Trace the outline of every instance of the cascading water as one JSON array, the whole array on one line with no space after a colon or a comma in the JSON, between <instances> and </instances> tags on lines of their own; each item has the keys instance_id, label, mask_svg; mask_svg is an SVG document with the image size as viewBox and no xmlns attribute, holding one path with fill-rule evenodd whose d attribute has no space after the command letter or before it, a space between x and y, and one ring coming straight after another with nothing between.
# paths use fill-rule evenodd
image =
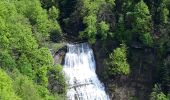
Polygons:
<instances>
[{"instance_id":1,"label":"cascading water","mask_svg":"<svg viewBox=\"0 0 170 100\"><path fill-rule=\"evenodd\" d=\"M87 43L81 43L79 44L68 44L67 46L68 50L65 57L64 67L63 69L65 73L69 87L68 91L67 92L67 96L68 100L109 100L109 98L105 91L103 84L99 81L95 72L96 68L93 52L92 50Z\"/></svg>"}]
</instances>

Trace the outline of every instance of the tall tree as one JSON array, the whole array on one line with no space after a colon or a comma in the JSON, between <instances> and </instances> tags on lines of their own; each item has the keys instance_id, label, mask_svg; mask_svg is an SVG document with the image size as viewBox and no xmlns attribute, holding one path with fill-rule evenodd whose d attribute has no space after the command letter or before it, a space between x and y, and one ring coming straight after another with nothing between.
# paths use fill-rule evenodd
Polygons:
<instances>
[{"instance_id":1,"label":"tall tree","mask_svg":"<svg viewBox=\"0 0 170 100\"><path fill-rule=\"evenodd\" d=\"M148 45L152 45L153 39L152 41L151 30L152 26L151 21L151 16L147 5L145 4L143 0L140 1L140 2L135 5L134 9L133 14L132 13L134 19L132 23L133 33L135 33L136 37L137 35L140 41L141 40L144 44Z\"/></svg>"}]
</instances>

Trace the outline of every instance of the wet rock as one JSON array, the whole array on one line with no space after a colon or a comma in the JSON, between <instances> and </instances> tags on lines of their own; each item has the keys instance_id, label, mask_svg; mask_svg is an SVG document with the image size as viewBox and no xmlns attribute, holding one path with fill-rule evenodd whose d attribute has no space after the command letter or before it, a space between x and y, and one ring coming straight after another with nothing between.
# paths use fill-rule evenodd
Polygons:
<instances>
[{"instance_id":1,"label":"wet rock","mask_svg":"<svg viewBox=\"0 0 170 100\"><path fill-rule=\"evenodd\" d=\"M54 63L55 65L60 64L62 65L64 61L64 58L67 51L67 47L65 46L61 48L56 52L55 53L53 57L54 57Z\"/></svg>"}]
</instances>

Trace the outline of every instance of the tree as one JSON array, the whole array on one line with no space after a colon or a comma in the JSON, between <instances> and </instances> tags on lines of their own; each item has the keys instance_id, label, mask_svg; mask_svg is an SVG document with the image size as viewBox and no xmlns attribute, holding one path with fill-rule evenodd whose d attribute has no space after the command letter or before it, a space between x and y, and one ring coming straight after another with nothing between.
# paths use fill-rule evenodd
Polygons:
<instances>
[{"instance_id":1,"label":"tree","mask_svg":"<svg viewBox=\"0 0 170 100\"><path fill-rule=\"evenodd\" d=\"M50 82L49 87L53 94L54 93L55 94L56 93L61 94L65 94L66 92L67 86L65 77L63 72L62 67L61 65L57 65L53 67L52 67L49 72L49 84ZM57 86L57 88L53 88L56 86Z\"/></svg>"},{"instance_id":2,"label":"tree","mask_svg":"<svg viewBox=\"0 0 170 100\"><path fill-rule=\"evenodd\" d=\"M156 11L155 10L156 13L155 18L156 16L156 21L157 23L155 24L163 25L168 23L168 19L169 11L167 7L168 5L168 0L157 0L159 1L155 1Z\"/></svg>"},{"instance_id":3,"label":"tree","mask_svg":"<svg viewBox=\"0 0 170 100\"><path fill-rule=\"evenodd\" d=\"M35 36L35 37L39 44L43 45L44 42L49 39L50 32L54 30L57 30L61 35L61 30L59 25L55 19L58 17L58 13L59 13L58 9L57 9L53 6L49 11L49 17L47 11L48 10L43 9L41 6L41 4L39 0L29 0L31 1L24 0L20 0L22 1L17 1L15 4L18 9L17 10L18 12L22 14L28 18L32 26L33 31L32 31Z\"/></svg>"},{"instance_id":4,"label":"tree","mask_svg":"<svg viewBox=\"0 0 170 100\"><path fill-rule=\"evenodd\" d=\"M32 65L29 61L25 54L22 54L19 58L17 64L19 66L17 66L20 71L23 75L27 75L28 76L32 79L36 78L35 77L35 74L33 70L31 69L33 69L32 66Z\"/></svg>"},{"instance_id":5,"label":"tree","mask_svg":"<svg viewBox=\"0 0 170 100\"><path fill-rule=\"evenodd\" d=\"M10 75L16 83L16 92L20 94L18 95L25 100L30 98L33 99L39 99L40 96L43 99L54 100L53 96L49 92L47 88L48 82L47 72L53 65L53 59L51 53L48 48L42 47L43 42L49 39L50 32L52 31L59 32L56 34L61 34L61 29L58 23L55 19L57 19L57 11L54 7L50 11L50 15L46 10L42 8L39 0L29 0L31 1L23 0L12 0L9 2L5 0L1 0L0 3L0 40L0 68L7 70L9 75L15 71L13 70L17 70L17 75ZM10 88L8 92L5 87L2 91L0 89L0 99L5 100L17 100L15 96L10 91L13 91L12 88L12 79L9 83L8 80L3 80L3 75L0 79L0 88L4 84L10 84L11 86L6 86ZM20 76L18 75L23 74ZM18 78L14 77L17 76ZM1 76L1 71L0 74Z\"/></svg>"},{"instance_id":6,"label":"tree","mask_svg":"<svg viewBox=\"0 0 170 100\"><path fill-rule=\"evenodd\" d=\"M127 61L126 52L127 49L125 44L122 44L120 48L116 48L109 56L109 58L106 64L107 64L108 68L109 69L105 70L109 72L107 73L111 75L122 74L126 75L130 73L130 71L129 67L130 67Z\"/></svg>"},{"instance_id":7,"label":"tree","mask_svg":"<svg viewBox=\"0 0 170 100\"><path fill-rule=\"evenodd\" d=\"M109 33L109 25L105 22L103 21L99 23L99 33L102 39L106 39Z\"/></svg>"},{"instance_id":8,"label":"tree","mask_svg":"<svg viewBox=\"0 0 170 100\"><path fill-rule=\"evenodd\" d=\"M17 96L16 95L13 89L12 79L8 76L6 72L1 69L0 70L0 99L3 100L22 100Z\"/></svg>"},{"instance_id":9,"label":"tree","mask_svg":"<svg viewBox=\"0 0 170 100\"><path fill-rule=\"evenodd\" d=\"M45 48L42 48L38 49L28 54L29 55L26 55L30 57L28 58L33 67L33 69L36 75L35 79L37 83L42 85L46 87L48 85L48 81L47 74L48 70L52 67L54 62L51 54L49 50L50 49Z\"/></svg>"},{"instance_id":10,"label":"tree","mask_svg":"<svg viewBox=\"0 0 170 100\"><path fill-rule=\"evenodd\" d=\"M155 84L152 92L150 96L150 100L168 100L168 99L164 93L162 91L161 93L161 88L159 87L160 86Z\"/></svg>"},{"instance_id":11,"label":"tree","mask_svg":"<svg viewBox=\"0 0 170 100\"><path fill-rule=\"evenodd\" d=\"M96 21L97 23L97 16L95 15L90 15L88 16L87 16L84 18L83 23L85 23L87 27L86 27L84 31L79 34L83 37L84 37L84 36L88 38L90 43L95 43L95 42L97 31L96 23L97 25Z\"/></svg>"},{"instance_id":12,"label":"tree","mask_svg":"<svg viewBox=\"0 0 170 100\"><path fill-rule=\"evenodd\" d=\"M21 75L17 76L14 82L14 89L17 95L24 100L42 100L39 94L38 95L38 90L36 89L36 85L30 80L25 76L24 76Z\"/></svg>"},{"instance_id":13,"label":"tree","mask_svg":"<svg viewBox=\"0 0 170 100\"><path fill-rule=\"evenodd\" d=\"M47 88L40 85L35 84L31 79L24 75L18 74L17 75L15 78L14 85L15 93L19 95L18 96L24 100L56 100L56 98L57 98L59 97L55 97L51 94L50 93L47 89Z\"/></svg>"},{"instance_id":14,"label":"tree","mask_svg":"<svg viewBox=\"0 0 170 100\"><path fill-rule=\"evenodd\" d=\"M81 10L81 14L83 17L83 24L85 24L85 28L83 32L82 30L80 33L80 36L83 37L87 38L89 42L93 44L93 42L94 44L96 40L96 36L98 33L97 34L98 30L100 32L99 35L103 35L101 37L102 39L106 39L107 35L108 34L103 32L108 32L109 30L109 25L107 24L103 21L102 20L99 24L98 21L97 15L101 7L101 5L108 3L110 3L111 6L114 6L114 0L106 0L108 1L102 0L96 0L92 1L88 0L82 0L84 1L80 1L80 5L82 2L83 6L79 8L81 8L80 12Z\"/></svg>"},{"instance_id":15,"label":"tree","mask_svg":"<svg viewBox=\"0 0 170 100\"><path fill-rule=\"evenodd\" d=\"M49 10L49 18L52 20L51 25L50 38L53 42L57 42L61 40L62 38L62 32L60 26L56 20L58 19L59 15L59 9L55 8L57 7L52 6Z\"/></svg>"},{"instance_id":16,"label":"tree","mask_svg":"<svg viewBox=\"0 0 170 100\"><path fill-rule=\"evenodd\" d=\"M164 61L162 65L158 67L158 75L157 73L158 77L158 82L161 83L162 89L163 92L168 93L168 89L170 82L170 66L169 68L170 65L169 58L165 58L167 59L164 59Z\"/></svg>"},{"instance_id":17,"label":"tree","mask_svg":"<svg viewBox=\"0 0 170 100\"><path fill-rule=\"evenodd\" d=\"M169 11L167 7L167 2L166 1L168 0L162 0L162 3L160 3L160 8L159 6L158 10L160 13L160 20L162 24L167 24L168 23L168 19Z\"/></svg>"},{"instance_id":18,"label":"tree","mask_svg":"<svg viewBox=\"0 0 170 100\"><path fill-rule=\"evenodd\" d=\"M11 70L15 68L16 66L16 65L15 61L9 53L8 51L0 51L0 67L6 70Z\"/></svg>"},{"instance_id":19,"label":"tree","mask_svg":"<svg viewBox=\"0 0 170 100\"><path fill-rule=\"evenodd\" d=\"M151 46L153 41L152 42L151 29L151 17L148 7L143 1L143 0L140 1L140 2L135 5L134 10L132 14L132 15L134 19L132 23L132 27L133 29L132 31L136 34L134 35L139 35L139 39L145 44Z\"/></svg>"},{"instance_id":20,"label":"tree","mask_svg":"<svg viewBox=\"0 0 170 100\"><path fill-rule=\"evenodd\" d=\"M125 20L124 19L124 15L120 15L118 21L118 22L116 26L116 30L115 34L116 32L115 37L117 40L117 41L122 42L123 41L127 42L131 42L132 38L133 38L133 34L131 30L126 28Z\"/></svg>"},{"instance_id":21,"label":"tree","mask_svg":"<svg viewBox=\"0 0 170 100\"><path fill-rule=\"evenodd\" d=\"M59 9L55 9L57 8L53 6L49 9L49 15L51 19L55 21L59 16Z\"/></svg>"}]
</instances>

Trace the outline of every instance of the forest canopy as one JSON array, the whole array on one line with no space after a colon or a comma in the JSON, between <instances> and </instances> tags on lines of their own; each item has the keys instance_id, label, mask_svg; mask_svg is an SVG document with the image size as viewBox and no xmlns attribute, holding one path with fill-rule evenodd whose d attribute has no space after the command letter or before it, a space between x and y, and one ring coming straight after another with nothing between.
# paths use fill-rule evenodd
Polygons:
<instances>
[{"instance_id":1,"label":"forest canopy","mask_svg":"<svg viewBox=\"0 0 170 100\"><path fill-rule=\"evenodd\" d=\"M146 52L151 50L156 60L152 61L148 60L145 70L150 67L154 62L156 62L154 66L152 66L155 72L154 74L152 86L149 97L150 100L169 100L168 95L170 95L170 16L170 0L0 0L0 99L7 100L30 100L60 100L65 99L67 85L65 82L65 78L62 69L62 65L55 65L51 49L56 50L53 52L57 52L61 46L63 42L81 41L85 41L94 46L99 42L101 47L99 51L104 48L106 54L102 63L105 67L102 73L101 79L110 80L114 79L117 76L127 76L133 73L132 68L140 69L141 65L138 64L144 60L138 59L137 50ZM53 90L49 88L50 82L54 82L55 81L58 90ZM143 53L139 53L142 57Z\"/></svg>"}]
</instances>

